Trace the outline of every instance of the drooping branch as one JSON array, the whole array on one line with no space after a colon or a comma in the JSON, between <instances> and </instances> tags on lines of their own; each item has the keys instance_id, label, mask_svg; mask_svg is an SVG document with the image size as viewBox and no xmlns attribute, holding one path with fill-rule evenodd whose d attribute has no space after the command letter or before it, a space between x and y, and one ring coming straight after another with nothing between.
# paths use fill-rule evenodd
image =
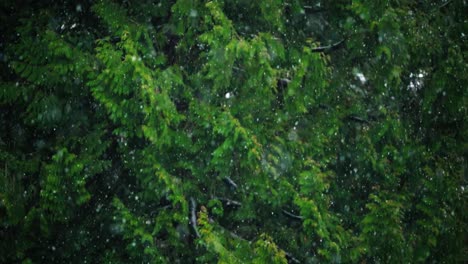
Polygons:
<instances>
[{"instance_id":1,"label":"drooping branch","mask_svg":"<svg viewBox=\"0 0 468 264\"><path fill-rule=\"evenodd\" d=\"M369 125L370 123L369 121L363 118L357 116L351 115L347 117L349 120L354 121L360 123L366 124Z\"/></svg>"},{"instance_id":2,"label":"drooping branch","mask_svg":"<svg viewBox=\"0 0 468 264\"><path fill-rule=\"evenodd\" d=\"M237 189L238 187L238 186L230 177L226 176L224 179L226 183L232 187L232 188Z\"/></svg>"},{"instance_id":3,"label":"drooping branch","mask_svg":"<svg viewBox=\"0 0 468 264\"><path fill-rule=\"evenodd\" d=\"M340 41L330 45L326 46L320 46L312 49L312 52L320 52L331 51L336 49L340 47L345 41L345 39L344 39Z\"/></svg>"},{"instance_id":4,"label":"drooping branch","mask_svg":"<svg viewBox=\"0 0 468 264\"><path fill-rule=\"evenodd\" d=\"M305 5L307 6L303 6L303 9L307 11L307 13L317 13L326 12L329 10L323 9L319 9L312 6L311 6Z\"/></svg>"},{"instance_id":5,"label":"drooping branch","mask_svg":"<svg viewBox=\"0 0 468 264\"><path fill-rule=\"evenodd\" d=\"M299 263L301 262L290 253L284 250L279 247L278 248L284 252L285 252L285 255L288 260L289 263ZM229 230L223 227L224 229L228 231L231 236L236 239L242 240L250 244L253 244L253 241L246 239L240 236L232 231Z\"/></svg>"},{"instance_id":6,"label":"drooping branch","mask_svg":"<svg viewBox=\"0 0 468 264\"><path fill-rule=\"evenodd\" d=\"M297 259L290 253L283 250L284 251L289 263L299 263L301 262Z\"/></svg>"},{"instance_id":7,"label":"drooping branch","mask_svg":"<svg viewBox=\"0 0 468 264\"><path fill-rule=\"evenodd\" d=\"M317 8L309 5L306 5L302 6L303 10L309 14L313 14L318 13L325 12L329 11L327 9L323 9ZM289 7L292 5L289 3L284 3L284 6Z\"/></svg>"},{"instance_id":8,"label":"drooping branch","mask_svg":"<svg viewBox=\"0 0 468 264\"><path fill-rule=\"evenodd\" d=\"M289 217L296 220L303 220L304 218L304 217L297 215L291 213L283 209L282 211L283 213L284 214Z\"/></svg>"},{"instance_id":9,"label":"drooping branch","mask_svg":"<svg viewBox=\"0 0 468 264\"><path fill-rule=\"evenodd\" d=\"M212 197L214 198L224 202L228 205L242 206L242 203L237 201L226 198L218 197ZM301 262L297 259L290 253L282 249L280 249L284 251L289 263L299 263ZM301 216L295 215L291 213L290 213L283 209L282 212L289 217L298 220L302 220L305 219ZM238 239L246 241L249 243L252 243L252 241L246 239L229 230L225 228L224 229L228 230L230 235L235 238ZM226 176L224 179L226 183L233 187L235 189L237 189L238 185L229 177ZM192 225L194 228L195 232L199 238L199 235L198 230L196 224L193 226L193 219L192 221ZM192 206L192 211L195 207L193 198L191 198ZM288 79L281 80L288 83L291 81ZM195 214L194 211L193 211L192 216L192 220ZM196 220L196 215L195 217L195 222Z\"/></svg>"},{"instance_id":10,"label":"drooping branch","mask_svg":"<svg viewBox=\"0 0 468 264\"><path fill-rule=\"evenodd\" d=\"M331 106L327 104L319 103L319 107L322 109L326 110L330 110L332 107Z\"/></svg>"},{"instance_id":11,"label":"drooping branch","mask_svg":"<svg viewBox=\"0 0 468 264\"><path fill-rule=\"evenodd\" d=\"M195 201L192 197L190 198L191 204L191 223L195 233L199 238L200 236L197 225L196 224L196 205ZM220 226L226 230L233 238L245 241L252 245L253 241L244 238L232 231L219 225ZM297 259L290 253L278 247L280 249L284 251L289 263L299 263L301 262ZM228 199L227 198L213 197L222 201L226 201L229 205L229 203L240 206L242 205L240 202ZM283 212L291 217L293 217L296 219L303 219L303 217L294 215L284 210L283 211Z\"/></svg>"},{"instance_id":12,"label":"drooping branch","mask_svg":"<svg viewBox=\"0 0 468 264\"><path fill-rule=\"evenodd\" d=\"M196 207L196 203L192 196L191 198L190 196L190 212L191 214L190 219L190 223L197 238L200 238L200 234L198 230L197 224Z\"/></svg>"},{"instance_id":13,"label":"drooping branch","mask_svg":"<svg viewBox=\"0 0 468 264\"><path fill-rule=\"evenodd\" d=\"M226 203L227 205L242 206L242 203L238 201L237 201L222 197L218 197L214 196L213 198L221 201ZM289 217L298 220L303 220L303 217L301 216L295 215L283 209L282 212ZM237 189L238 185L230 178L229 177L225 177L224 179L226 182L227 183L235 189Z\"/></svg>"},{"instance_id":14,"label":"drooping branch","mask_svg":"<svg viewBox=\"0 0 468 264\"><path fill-rule=\"evenodd\" d=\"M233 66L232 68L237 71L244 72L245 72L245 70L236 66Z\"/></svg>"},{"instance_id":15,"label":"drooping branch","mask_svg":"<svg viewBox=\"0 0 468 264\"><path fill-rule=\"evenodd\" d=\"M441 9L448 5L452 2L454 1L452 0L450 0L440 5L437 9Z\"/></svg>"},{"instance_id":16,"label":"drooping branch","mask_svg":"<svg viewBox=\"0 0 468 264\"><path fill-rule=\"evenodd\" d=\"M288 85L291 81L290 79L286 78L280 78L279 80L278 78L277 84L278 88L284 88L288 86Z\"/></svg>"},{"instance_id":17,"label":"drooping branch","mask_svg":"<svg viewBox=\"0 0 468 264\"><path fill-rule=\"evenodd\" d=\"M226 205L231 205L240 207L241 205L242 207L242 203L238 201L232 200L227 198L221 197L214 197L212 198L217 199L221 201L226 203Z\"/></svg>"}]
</instances>

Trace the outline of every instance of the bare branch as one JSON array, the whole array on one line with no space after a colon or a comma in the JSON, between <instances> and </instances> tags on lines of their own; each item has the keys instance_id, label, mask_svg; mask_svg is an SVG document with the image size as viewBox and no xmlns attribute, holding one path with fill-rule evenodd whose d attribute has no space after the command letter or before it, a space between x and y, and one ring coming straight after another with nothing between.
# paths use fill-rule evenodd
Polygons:
<instances>
[{"instance_id":1,"label":"bare branch","mask_svg":"<svg viewBox=\"0 0 468 264\"><path fill-rule=\"evenodd\" d=\"M278 84L285 86L286 86L292 81L289 79L285 78L281 78L278 80Z\"/></svg>"},{"instance_id":2,"label":"bare branch","mask_svg":"<svg viewBox=\"0 0 468 264\"><path fill-rule=\"evenodd\" d=\"M344 122L344 119L347 119L354 122L363 124L370 125L372 120L373 121L374 121L378 118L375 116L371 116L369 113L368 117L371 121L362 117L361 117L354 115L350 115L346 116L343 120ZM319 108L327 111L332 110L332 107L329 105L320 103L318 106ZM310 108L308 114L313 114L313 113Z\"/></svg>"},{"instance_id":3,"label":"bare branch","mask_svg":"<svg viewBox=\"0 0 468 264\"><path fill-rule=\"evenodd\" d=\"M282 211L283 213L284 214L289 217L293 219L299 220L303 220L304 218L304 217L297 215L291 213L283 209Z\"/></svg>"},{"instance_id":4,"label":"bare branch","mask_svg":"<svg viewBox=\"0 0 468 264\"><path fill-rule=\"evenodd\" d=\"M238 207L242 206L242 203L238 201L232 200L227 198L219 197L214 197L212 198L217 199L221 201L227 203L225 204L229 205L240 206Z\"/></svg>"},{"instance_id":5,"label":"bare branch","mask_svg":"<svg viewBox=\"0 0 468 264\"><path fill-rule=\"evenodd\" d=\"M303 5L303 9L308 13L310 14L317 13L326 12L329 10L315 8L311 6L306 6L308 5L304 6Z\"/></svg>"},{"instance_id":6,"label":"bare branch","mask_svg":"<svg viewBox=\"0 0 468 264\"><path fill-rule=\"evenodd\" d=\"M226 176L224 179L226 182L228 184L235 189L239 188L238 187L238 186L231 178Z\"/></svg>"},{"instance_id":7,"label":"bare branch","mask_svg":"<svg viewBox=\"0 0 468 264\"><path fill-rule=\"evenodd\" d=\"M438 7L438 9L444 8L446 6L452 2L452 0L450 0L446 2Z\"/></svg>"},{"instance_id":8,"label":"bare branch","mask_svg":"<svg viewBox=\"0 0 468 264\"><path fill-rule=\"evenodd\" d=\"M315 7L308 5L304 5L306 6L302 6L303 10L310 14L318 13L322 12L326 12L329 10L316 8ZM284 6L289 7L292 5L289 3L284 3Z\"/></svg>"},{"instance_id":9,"label":"bare branch","mask_svg":"<svg viewBox=\"0 0 468 264\"><path fill-rule=\"evenodd\" d=\"M334 50L338 48L345 42L345 39L344 39L340 41L331 45L325 46L320 46L312 49L312 52L322 52Z\"/></svg>"},{"instance_id":10,"label":"bare branch","mask_svg":"<svg viewBox=\"0 0 468 264\"><path fill-rule=\"evenodd\" d=\"M329 106L331 105L319 103L319 107L322 109L329 110L333 107Z\"/></svg>"},{"instance_id":11,"label":"bare branch","mask_svg":"<svg viewBox=\"0 0 468 264\"><path fill-rule=\"evenodd\" d=\"M369 121L363 118L356 116L350 115L352 116L348 116L348 120L349 119L356 122L365 124L369 125L370 123Z\"/></svg>"},{"instance_id":12,"label":"bare branch","mask_svg":"<svg viewBox=\"0 0 468 264\"><path fill-rule=\"evenodd\" d=\"M196 208L196 203L192 196L190 199L191 206L190 210L191 212L190 223L195 233L197 238L199 238L200 237L200 233L199 233L197 225Z\"/></svg>"},{"instance_id":13,"label":"bare branch","mask_svg":"<svg viewBox=\"0 0 468 264\"><path fill-rule=\"evenodd\" d=\"M301 262L297 259L290 253L283 250L284 251L289 263L299 263Z\"/></svg>"},{"instance_id":14,"label":"bare branch","mask_svg":"<svg viewBox=\"0 0 468 264\"><path fill-rule=\"evenodd\" d=\"M243 72L245 72L245 70L236 66L231 67L235 70Z\"/></svg>"}]
</instances>

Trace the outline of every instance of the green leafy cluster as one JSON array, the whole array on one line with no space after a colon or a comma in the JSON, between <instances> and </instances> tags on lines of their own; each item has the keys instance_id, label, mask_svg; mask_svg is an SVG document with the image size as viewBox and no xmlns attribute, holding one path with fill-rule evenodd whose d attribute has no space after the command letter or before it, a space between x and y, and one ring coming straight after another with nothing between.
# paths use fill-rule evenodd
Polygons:
<instances>
[{"instance_id":1,"label":"green leafy cluster","mask_svg":"<svg viewBox=\"0 0 468 264\"><path fill-rule=\"evenodd\" d=\"M176 0L159 2L103 0L81 2L1 1L0 13L0 263L400 263L451 263L468 261L466 242L467 226L466 207L467 135L466 17L464 1L318 1Z\"/></svg>"}]
</instances>

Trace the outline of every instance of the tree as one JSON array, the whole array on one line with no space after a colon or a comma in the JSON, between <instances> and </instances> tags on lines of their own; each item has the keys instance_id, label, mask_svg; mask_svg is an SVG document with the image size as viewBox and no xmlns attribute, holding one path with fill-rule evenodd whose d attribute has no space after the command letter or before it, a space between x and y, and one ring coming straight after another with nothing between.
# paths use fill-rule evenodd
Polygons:
<instances>
[{"instance_id":1,"label":"tree","mask_svg":"<svg viewBox=\"0 0 468 264\"><path fill-rule=\"evenodd\" d=\"M466 262L466 159L467 115L464 5L463 1L277 1L130 1L67 2L4 1L1 5L0 174L0 262L182 263L189 262L209 263L420 262Z\"/></svg>"}]
</instances>

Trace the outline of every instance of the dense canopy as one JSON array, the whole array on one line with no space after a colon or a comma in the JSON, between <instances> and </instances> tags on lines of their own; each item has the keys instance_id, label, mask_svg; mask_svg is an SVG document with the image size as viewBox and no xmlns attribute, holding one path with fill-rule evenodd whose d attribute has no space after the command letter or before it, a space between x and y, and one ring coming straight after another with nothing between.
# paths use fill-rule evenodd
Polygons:
<instances>
[{"instance_id":1,"label":"dense canopy","mask_svg":"<svg viewBox=\"0 0 468 264\"><path fill-rule=\"evenodd\" d=\"M270 0L76 1L7 1L0 3L0 263L451 263L468 261L467 214L468 145L467 110L467 3L461 0L408 1L344 0Z\"/></svg>"}]
</instances>

